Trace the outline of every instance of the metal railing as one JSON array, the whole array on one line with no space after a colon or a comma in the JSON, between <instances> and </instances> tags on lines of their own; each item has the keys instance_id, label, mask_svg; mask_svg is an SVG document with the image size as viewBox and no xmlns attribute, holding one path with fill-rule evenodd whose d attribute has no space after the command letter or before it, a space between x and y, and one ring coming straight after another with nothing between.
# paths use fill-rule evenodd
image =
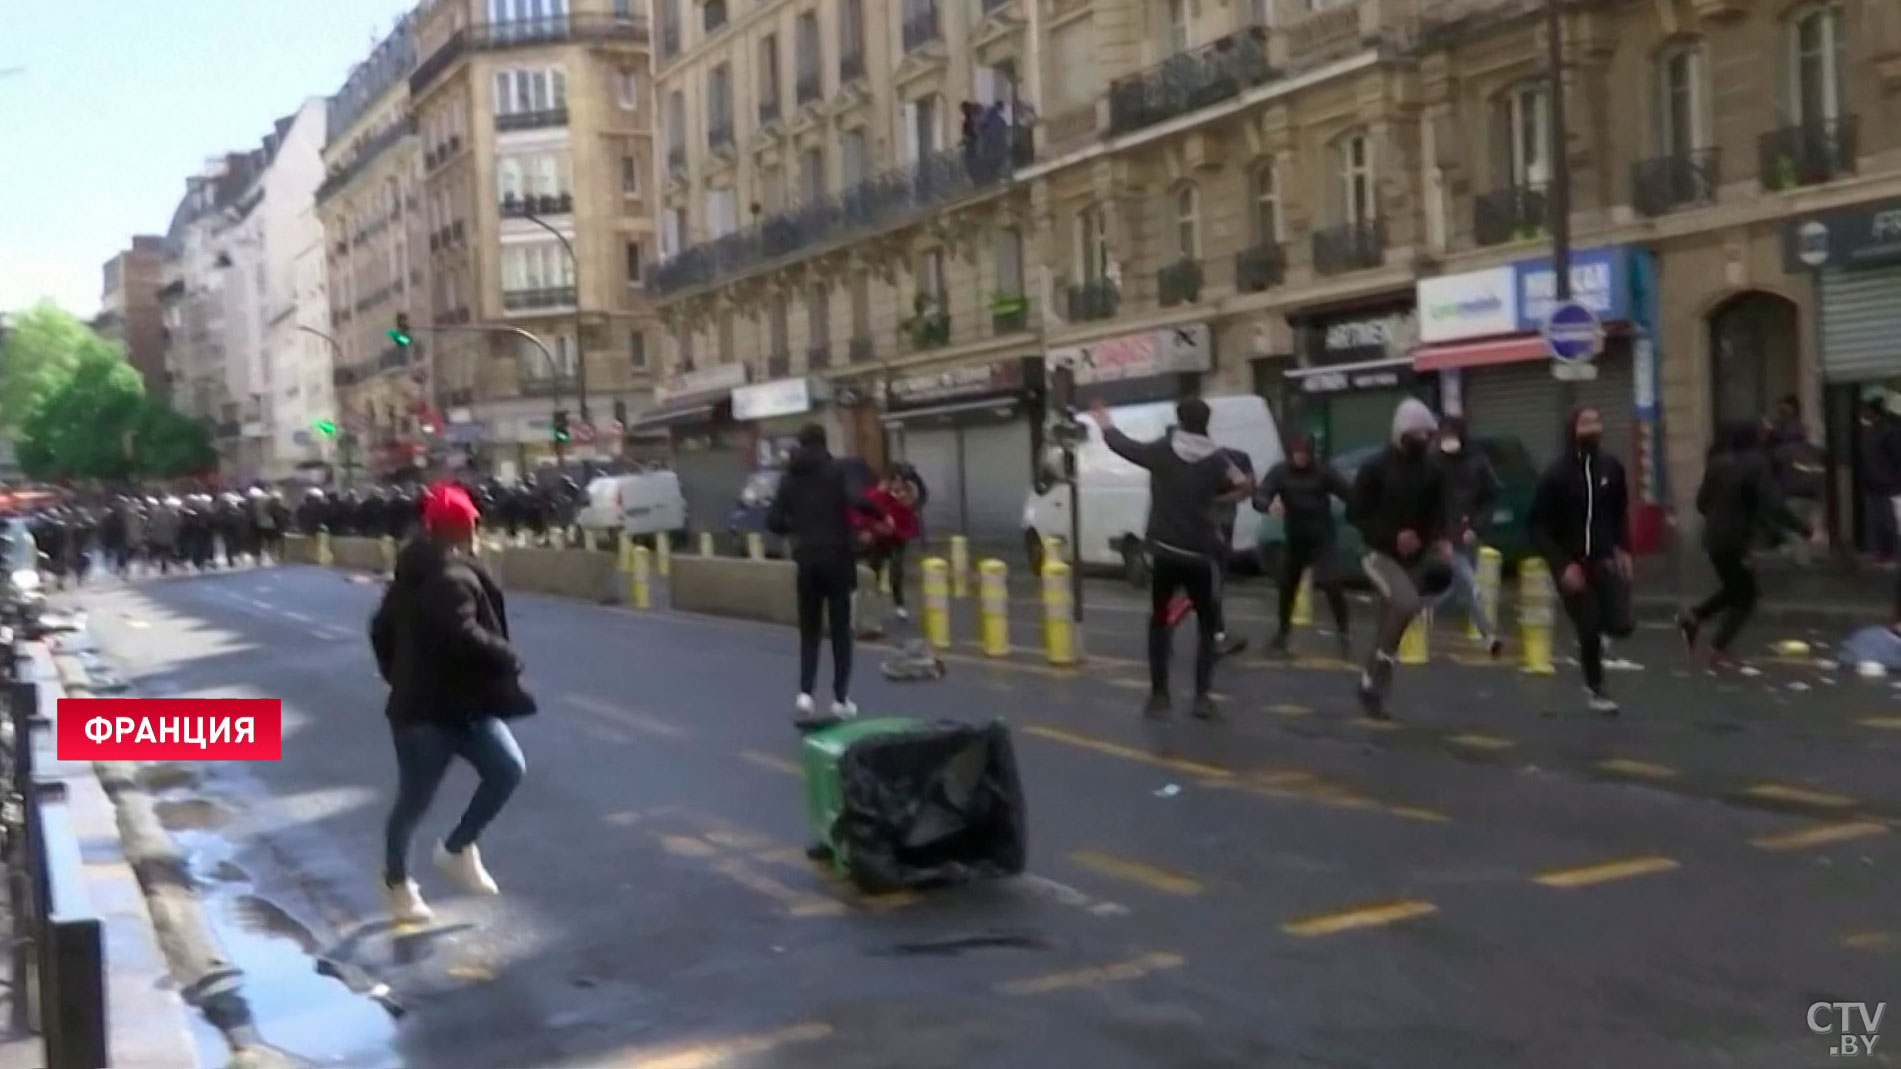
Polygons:
<instances>
[{"instance_id":1,"label":"metal railing","mask_svg":"<svg viewBox=\"0 0 1901 1069\"><path fill-rule=\"evenodd\" d=\"M567 126L569 122L569 110L564 106L527 112L497 113L495 117L495 129L499 132L508 132Z\"/></svg>"},{"instance_id":2,"label":"metal railing","mask_svg":"<svg viewBox=\"0 0 1901 1069\"><path fill-rule=\"evenodd\" d=\"M1120 287L1108 278L1086 280L1082 283L1069 285L1066 290L1066 321L1076 323L1111 319L1117 314L1121 301Z\"/></svg>"},{"instance_id":3,"label":"metal railing","mask_svg":"<svg viewBox=\"0 0 1901 1069\"><path fill-rule=\"evenodd\" d=\"M1235 260L1236 291L1242 293L1260 293L1284 283L1287 263L1284 246L1277 242L1260 242L1238 253Z\"/></svg>"},{"instance_id":4,"label":"metal railing","mask_svg":"<svg viewBox=\"0 0 1901 1069\"><path fill-rule=\"evenodd\" d=\"M765 376L769 381L787 377L790 373L790 353L781 348L773 350L767 357L765 368Z\"/></svg>"},{"instance_id":5,"label":"metal railing","mask_svg":"<svg viewBox=\"0 0 1901 1069\"><path fill-rule=\"evenodd\" d=\"M1001 335L1027 330L1030 322L1030 301L1024 294L998 293L991 299L990 314L993 333Z\"/></svg>"},{"instance_id":6,"label":"metal railing","mask_svg":"<svg viewBox=\"0 0 1901 1069\"><path fill-rule=\"evenodd\" d=\"M361 145L344 166L326 178L319 186L314 195L315 202L321 204L346 187L387 150L415 132L413 118L405 116Z\"/></svg>"},{"instance_id":7,"label":"metal railing","mask_svg":"<svg viewBox=\"0 0 1901 1069\"><path fill-rule=\"evenodd\" d=\"M504 309L508 311L518 311L551 308L570 308L575 306L577 295L575 286L566 286L504 291L503 296Z\"/></svg>"},{"instance_id":8,"label":"metal railing","mask_svg":"<svg viewBox=\"0 0 1901 1069\"><path fill-rule=\"evenodd\" d=\"M869 362L875 359L876 344L871 337L853 337L848 344L848 361L853 364Z\"/></svg>"},{"instance_id":9,"label":"metal railing","mask_svg":"<svg viewBox=\"0 0 1901 1069\"><path fill-rule=\"evenodd\" d=\"M1549 199L1544 186L1526 184L1499 189L1475 196L1473 204L1474 240L1481 246L1497 245L1512 241L1532 240L1548 232L1551 221Z\"/></svg>"},{"instance_id":10,"label":"metal railing","mask_svg":"<svg viewBox=\"0 0 1901 1069\"><path fill-rule=\"evenodd\" d=\"M1764 190L1779 191L1826 183L1857 172L1859 150L1859 116L1846 115L1832 120L1813 121L1769 131L1759 138L1759 177Z\"/></svg>"},{"instance_id":11,"label":"metal railing","mask_svg":"<svg viewBox=\"0 0 1901 1069\"><path fill-rule=\"evenodd\" d=\"M916 163L872 177L837 194L823 196L767 217L751 227L688 248L657 265L648 282L655 294L666 295L798 255L806 251L902 224L938 209L948 203L1007 183L1017 168L1033 162L1028 127L1021 127L1001 139L985 133L969 146L940 151Z\"/></svg>"},{"instance_id":12,"label":"metal railing","mask_svg":"<svg viewBox=\"0 0 1901 1069\"><path fill-rule=\"evenodd\" d=\"M1177 54L1144 72L1112 82L1108 95L1111 134L1119 134L1143 128L1234 98L1247 89L1270 82L1279 76L1269 62L1266 30L1252 26L1223 37L1207 45Z\"/></svg>"},{"instance_id":13,"label":"metal railing","mask_svg":"<svg viewBox=\"0 0 1901 1069\"><path fill-rule=\"evenodd\" d=\"M809 370L822 370L828 368L831 363L830 348L829 344L816 344L807 348L807 366Z\"/></svg>"},{"instance_id":14,"label":"metal railing","mask_svg":"<svg viewBox=\"0 0 1901 1069\"><path fill-rule=\"evenodd\" d=\"M572 193L546 195L504 196L498 209L503 217L510 218L572 214L575 205Z\"/></svg>"},{"instance_id":15,"label":"metal railing","mask_svg":"<svg viewBox=\"0 0 1901 1069\"><path fill-rule=\"evenodd\" d=\"M1157 276L1158 301L1163 308L1199 301L1205 281L1205 273L1199 261L1189 257L1183 257L1159 269Z\"/></svg>"},{"instance_id":16,"label":"metal railing","mask_svg":"<svg viewBox=\"0 0 1901 1069\"><path fill-rule=\"evenodd\" d=\"M470 51L492 51L571 42L594 43L640 43L650 39L646 17L638 15L568 14L539 18L480 24L458 30L433 53L419 64L408 80L411 92L419 94L443 75ZM677 27L666 28L676 34L673 51L677 51Z\"/></svg>"},{"instance_id":17,"label":"metal railing","mask_svg":"<svg viewBox=\"0 0 1901 1069\"><path fill-rule=\"evenodd\" d=\"M1678 208L1715 202L1721 182L1720 149L1707 148L1637 161L1631 165L1632 205L1640 214L1650 217L1660 216Z\"/></svg>"},{"instance_id":18,"label":"metal railing","mask_svg":"<svg viewBox=\"0 0 1901 1069\"><path fill-rule=\"evenodd\" d=\"M1373 269L1383 265L1386 246L1385 225L1383 219L1341 225L1315 232L1312 236L1313 267L1317 274L1328 276L1356 270Z\"/></svg>"}]
</instances>

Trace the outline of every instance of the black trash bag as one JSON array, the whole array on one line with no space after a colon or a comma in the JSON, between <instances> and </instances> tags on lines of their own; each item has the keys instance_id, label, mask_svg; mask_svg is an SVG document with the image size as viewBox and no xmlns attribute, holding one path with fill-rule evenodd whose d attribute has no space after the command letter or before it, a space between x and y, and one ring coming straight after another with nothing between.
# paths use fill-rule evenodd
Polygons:
<instances>
[{"instance_id":1,"label":"black trash bag","mask_svg":"<svg viewBox=\"0 0 1901 1069\"><path fill-rule=\"evenodd\" d=\"M1008 727L1000 720L981 727L948 720L919 726L916 731L868 738L852 745L838 760L843 803L832 834L853 884L870 894L1021 874L1027 853L1024 800Z\"/></svg>"}]
</instances>

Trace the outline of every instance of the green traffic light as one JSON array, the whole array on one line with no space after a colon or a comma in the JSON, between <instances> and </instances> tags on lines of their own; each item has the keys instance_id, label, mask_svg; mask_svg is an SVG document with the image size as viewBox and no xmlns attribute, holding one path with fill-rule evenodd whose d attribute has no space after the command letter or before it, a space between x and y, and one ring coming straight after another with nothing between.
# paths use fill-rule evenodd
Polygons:
<instances>
[{"instance_id":1,"label":"green traffic light","mask_svg":"<svg viewBox=\"0 0 1901 1069\"><path fill-rule=\"evenodd\" d=\"M412 342L410 335L396 330L387 331L387 336L398 346L406 348L411 346Z\"/></svg>"},{"instance_id":2,"label":"green traffic light","mask_svg":"<svg viewBox=\"0 0 1901 1069\"><path fill-rule=\"evenodd\" d=\"M327 437L334 436L337 431L337 427L333 422L325 420L326 421L318 421L314 424L314 428L319 434Z\"/></svg>"}]
</instances>

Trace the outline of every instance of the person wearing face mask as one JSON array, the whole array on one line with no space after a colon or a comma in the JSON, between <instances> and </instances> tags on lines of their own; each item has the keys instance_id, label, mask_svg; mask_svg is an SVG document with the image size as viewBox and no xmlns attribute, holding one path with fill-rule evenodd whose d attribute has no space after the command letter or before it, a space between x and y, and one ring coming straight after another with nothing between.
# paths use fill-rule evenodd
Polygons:
<instances>
[{"instance_id":1,"label":"person wearing face mask","mask_svg":"<svg viewBox=\"0 0 1901 1069\"><path fill-rule=\"evenodd\" d=\"M1565 450L1547 468L1538 483L1527 520L1532 544L1547 562L1579 641L1580 660L1592 710L1607 715L1617 715L1618 707L1604 689L1603 637L1626 638L1633 632L1630 589L1631 561L1628 545L1628 488L1622 463L1601 449L1603 422L1598 409L1586 406L1575 409L1567 423Z\"/></svg>"},{"instance_id":2,"label":"person wearing face mask","mask_svg":"<svg viewBox=\"0 0 1901 1069\"><path fill-rule=\"evenodd\" d=\"M1302 577L1311 567L1315 586L1323 592L1333 616L1342 659L1350 657L1348 606L1336 571L1332 498L1349 501L1353 488L1338 471L1316 459L1314 439L1302 433L1290 442L1286 459L1270 469L1253 498L1254 507L1262 513L1282 516L1285 536L1279 580L1278 628L1269 646L1272 652L1284 655L1288 650L1291 619Z\"/></svg>"},{"instance_id":3,"label":"person wearing face mask","mask_svg":"<svg viewBox=\"0 0 1901 1069\"><path fill-rule=\"evenodd\" d=\"M1435 606L1435 610L1455 601L1466 612L1492 657L1499 657L1504 646L1479 595L1476 573L1477 554L1501 485L1489 458L1478 448L1468 448L1467 426L1462 418L1447 419L1440 441L1438 461L1444 471L1448 495L1448 523L1453 542L1452 583Z\"/></svg>"},{"instance_id":4,"label":"person wearing face mask","mask_svg":"<svg viewBox=\"0 0 1901 1069\"><path fill-rule=\"evenodd\" d=\"M1361 564L1384 605L1375 640L1357 690L1360 702L1368 717L1386 719L1385 701L1394 673L1399 642L1408 627L1425 606L1424 598L1443 589L1450 576L1451 545L1446 540L1446 483L1442 467L1428 454L1438 428L1436 418L1423 402L1409 397L1396 407L1389 447L1359 469L1349 501L1349 520L1361 531L1367 550Z\"/></svg>"}]
</instances>

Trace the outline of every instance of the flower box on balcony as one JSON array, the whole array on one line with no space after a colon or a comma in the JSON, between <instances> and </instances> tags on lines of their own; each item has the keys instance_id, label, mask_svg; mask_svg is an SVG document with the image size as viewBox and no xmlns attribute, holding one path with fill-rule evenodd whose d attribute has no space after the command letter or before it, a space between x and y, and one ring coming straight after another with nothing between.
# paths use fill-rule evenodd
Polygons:
<instances>
[{"instance_id":1,"label":"flower box on balcony","mask_svg":"<svg viewBox=\"0 0 1901 1069\"><path fill-rule=\"evenodd\" d=\"M1029 304L1025 296L1018 294L1000 294L993 296L991 307L993 328L1000 333L1019 331L1027 328Z\"/></svg>"}]
</instances>

